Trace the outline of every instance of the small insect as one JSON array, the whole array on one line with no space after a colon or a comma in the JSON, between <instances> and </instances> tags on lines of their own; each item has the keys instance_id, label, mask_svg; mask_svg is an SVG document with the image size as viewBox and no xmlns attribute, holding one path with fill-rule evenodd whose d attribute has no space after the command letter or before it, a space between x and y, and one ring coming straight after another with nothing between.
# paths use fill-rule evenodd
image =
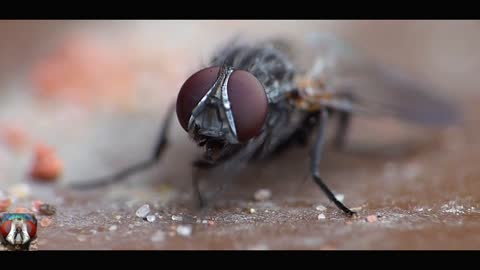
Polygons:
<instances>
[{"instance_id":1,"label":"small insect","mask_svg":"<svg viewBox=\"0 0 480 270\"><path fill-rule=\"evenodd\" d=\"M429 94L430 87L414 80L390 68L373 62L341 41L330 35L312 34L303 41L295 43L290 40L270 40L248 43L233 41L214 54L208 65L191 75L180 89L176 103L168 113L154 152L151 158L108 177L77 185L78 187L89 188L119 181L136 172L152 166L160 157L167 145L167 134L175 111L180 124L197 145L205 149L202 157L192 163L199 170L207 170L223 165L232 170L254 160L267 158L292 145L310 146L310 170L313 180L333 203L347 215L354 215L352 211L336 198L321 176L319 165L324 148L327 123L334 117L339 123L334 142L337 147L343 148L353 113L391 116L419 124L445 125L457 122L457 114L453 106L444 100ZM194 173L193 186L200 203L204 202L199 190L198 178ZM313 142L309 144L309 137L313 137Z\"/></svg>"},{"instance_id":2,"label":"small insect","mask_svg":"<svg viewBox=\"0 0 480 270\"><path fill-rule=\"evenodd\" d=\"M19 213L3 213L0 218L0 236L2 244L7 247L11 248L14 250L28 250L32 241L36 239L37 223L36 217L31 214Z\"/></svg>"}]
</instances>

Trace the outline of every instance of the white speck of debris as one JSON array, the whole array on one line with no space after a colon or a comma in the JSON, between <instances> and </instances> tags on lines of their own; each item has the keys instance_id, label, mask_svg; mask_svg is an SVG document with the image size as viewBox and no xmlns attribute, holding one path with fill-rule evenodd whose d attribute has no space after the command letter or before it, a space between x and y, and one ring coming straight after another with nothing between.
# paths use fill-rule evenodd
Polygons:
<instances>
[{"instance_id":1,"label":"white speck of debris","mask_svg":"<svg viewBox=\"0 0 480 270\"><path fill-rule=\"evenodd\" d=\"M376 215L370 215L366 217L366 221L370 223L373 223L377 221L378 220Z\"/></svg>"},{"instance_id":2,"label":"white speck of debris","mask_svg":"<svg viewBox=\"0 0 480 270\"><path fill-rule=\"evenodd\" d=\"M182 225L178 226L176 230L177 234L181 235L182 236L190 236L192 232L192 227L189 225Z\"/></svg>"},{"instance_id":3,"label":"white speck of debris","mask_svg":"<svg viewBox=\"0 0 480 270\"><path fill-rule=\"evenodd\" d=\"M319 219L317 220L321 220L326 219L326 216L323 214L319 214L317 218Z\"/></svg>"},{"instance_id":4,"label":"white speck of debris","mask_svg":"<svg viewBox=\"0 0 480 270\"><path fill-rule=\"evenodd\" d=\"M148 222L154 222L156 218L154 215L148 215L146 218Z\"/></svg>"},{"instance_id":5,"label":"white speck of debris","mask_svg":"<svg viewBox=\"0 0 480 270\"><path fill-rule=\"evenodd\" d=\"M80 236L77 236L77 240L81 242L87 241L86 240L86 236L82 235L78 235Z\"/></svg>"},{"instance_id":6,"label":"white speck of debris","mask_svg":"<svg viewBox=\"0 0 480 270\"><path fill-rule=\"evenodd\" d=\"M115 225L113 225L109 227L110 232L111 231L113 231L117 230L117 226Z\"/></svg>"},{"instance_id":7,"label":"white speck of debris","mask_svg":"<svg viewBox=\"0 0 480 270\"><path fill-rule=\"evenodd\" d=\"M451 201L447 204L445 204L440 208L442 209L444 213L448 213L457 214L455 215L463 214L465 213L463 209L464 209L463 205L457 205L455 201Z\"/></svg>"},{"instance_id":8,"label":"white speck of debris","mask_svg":"<svg viewBox=\"0 0 480 270\"><path fill-rule=\"evenodd\" d=\"M183 219L183 217L181 216L172 215L171 218L173 221L182 221Z\"/></svg>"},{"instance_id":9,"label":"white speck of debris","mask_svg":"<svg viewBox=\"0 0 480 270\"><path fill-rule=\"evenodd\" d=\"M325 211L326 209L326 207L322 205L318 205L314 208L318 211Z\"/></svg>"},{"instance_id":10,"label":"white speck of debris","mask_svg":"<svg viewBox=\"0 0 480 270\"><path fill-rule=\"evenodd\" d=\"M250 208L249 211L252 215L253 214L257 212L256 211L254 208Z\"/></svg>"},{"instance_id":11,"label":"white speck of debris","mask_svg":"<svg viewBox=\"0 0 480 270\"><path fill-rule=\"evenodd\" d=\"M424 209L422 208L418 208L417 211L420 212L424 211Z\"/></svg>"},{"instance_id":12,"label":"white speck of debris","mask_svg":"<svg viewBox=\"0 0 480 270\"><path fill-rule=\"evenodd\" d=\"M258 189L254 194L254 199L257 201L265 201L270 199L272 195L272 192L268 189Z\"/></svg>"},{"instance_id":13,"label":"white speck of debris","mask_svg":"<svg viewBox=\"0 0 480 270\"><path fill-rule=\"evenodd\" d=\"M118 220L120 220L122 216L118 215L114 217Z\"/></svg>"},{"instance_id":14,"label":"white speck of debris","mask_svg":"<svg viewBox=\"0 0 480 270\"><path fill-rule=\"evenodd\" d=\"M432 208L430 208L426 210L430 212L431 210L432 212Z\"/></svg>"},{"instance_id":15,"label":"white speck of debris","mask_svg":"<svg viewBox=\"0 0 480 270\"><path fill-rule=\"evenodd\" d=\"M358 211L362 210L363 206L357 206L359 207L355 207L349 208L353 211Z\"/></svg>"},{"instance_id":16,"label":"white speck of debris","mask_svg":"<svg viewBox=\"0 0 480 270\"><path fill-rule=\"evenodd\" d=\"M149 214L150 210L150 206L147 204L145 204L141 206L136 212L136 216L142 218L144 218Z\"/></svg>"},{"instance_id":17,"label":"white speck of debris","mask_svg":"<svg viewBox=\"0 0 480 270\"><path fill-rule=\"evenodd\" d=\"M89 231L93 234L97 234L97 231L92 229L92 230Z\"/></svg>"},{"instance_id":18,"label":"white speck of debris","mask_svg":"<svg viewBox=\"0 0 480 270\"><path fill-rule=\"evenodd\" d=\"M151 237L151 241L154 242L160 242L164 240L165 238L165 232L161 231L158 231L154 233Z\"/></svg>"},{"instance_id":19,"label":"white speck of debris","mask_svg":"<svg viewBox=\"0 0 480 270\"><path fill-rule=\"evenodd\" d=\"M338 201L343 202L345 197L344 194L338 194L336 195L335 196L335 197Z\"/></svg>"}]
</instances>

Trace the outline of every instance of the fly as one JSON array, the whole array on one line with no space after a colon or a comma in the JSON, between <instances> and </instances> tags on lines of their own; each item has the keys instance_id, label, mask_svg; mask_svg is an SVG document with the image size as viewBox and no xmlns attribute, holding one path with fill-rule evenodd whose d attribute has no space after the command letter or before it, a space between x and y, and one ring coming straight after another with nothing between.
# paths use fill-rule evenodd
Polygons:
<instances>
[{"instance_id":1,"label":"fly","mask_svg":"<svg viewBox=\"0 0 480 270\"><path fill-rule=\"evenodd\" d=\"M150 158L110 176L75 185L80 188L92 188L120 181L134 173L152 166L159 160L167 145L169 128L175 113L181 126L199 147L205 147L203 155L192 163L199 170L208 170L222 165L239 168L238 164L246 164L254 160L268 158L279 150L297 143L306 144L312 135L314 140L310 145L310 173L313 180L333 203L347 215L356 214L336 198L321 176L319 166L325 143L326 126L333 116L340 122L334 140L335 145L340 148L344 146L353 113L391 116L418 124L443 126L457 122L457 114L451 104L430 94L430 86L415 81L401 73L372 61L333 36L313 34L299 44L288 40L269 40L250 44L234 42L229 43L212 56L209 64L190 76L181 87L175 105L171 106L165 120L154 152ZM193 182L194 190L202 205L204 201L198 187L198 178L194 173Z\"/></svg>"}]
</instances>

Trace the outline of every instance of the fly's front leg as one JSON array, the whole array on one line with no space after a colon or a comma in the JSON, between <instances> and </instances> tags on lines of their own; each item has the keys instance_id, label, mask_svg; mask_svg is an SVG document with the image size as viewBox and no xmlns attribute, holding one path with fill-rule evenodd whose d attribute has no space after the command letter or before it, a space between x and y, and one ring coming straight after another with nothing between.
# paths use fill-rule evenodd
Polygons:
<instances>
[{"instance_id":1,"label":"fly's front leg","mask_svg":"<svg viewBox=\"0 0 480 270\"><path fill-rule=\"evenodd\" d=\"M321 159L323 151L325 140L325 128L327 123L328 117L327 110L324 109L318 113L320 113L317 125L317 130L316 139L312 149L311 150L311 170L312 176L315 182L322 190L333 203L345 213L350 216L357 214L351 210L338 200L328 186L325 184L320 176L319 163Z\"/></svg>"},{"instance_id":2,"label":"fly's front leg","mask_svg":"<svg viewBox=\"0 0 480 270\"><path fill-rule=\"evenodd\" d=\"M169 108L165 119L164 119L160 134L152 156L148 159L142 162L135 164L109 176L97 179L86 181L81 181L84 183L73 184L73 188L84 189L89 189L107 185L119 182L125 179L131 175L138 172L149 168L155 164L160 159L161 155L167 147L168 141L168 134L171 124L173 116L175 113L175 107L173 103Z\"/></svg>"},{"instance_id":3,"label":"fly's front leg","mask_svg":"<svg viewBox=\"0 0 480 270\"><path fill-rule=\"evenodd\" d=\"M201 193L199 185L200 185L200 179L201 181L200 175L201 171L209 170L217 166L216 165L215 163L208 162L207 160L199 159L193 162L192 182L192 186L194 194L194 195L197 199L199 208L203 208L206 206L206 202L204 198Z\"/></svg>"}]
</instances>

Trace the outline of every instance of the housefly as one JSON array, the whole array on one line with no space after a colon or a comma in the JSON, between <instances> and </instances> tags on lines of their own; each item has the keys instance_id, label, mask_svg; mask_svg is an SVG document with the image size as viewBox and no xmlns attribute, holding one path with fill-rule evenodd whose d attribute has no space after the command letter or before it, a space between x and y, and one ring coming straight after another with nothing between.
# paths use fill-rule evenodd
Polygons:
<instances>
[{"instance_id":1,"label":"housefly","mask_svg":"<svg viewBox=\"0 0 480 270\"><path fill-rule=\"evenodd\" d=\"M453 106L443 99L431 95L430 86L416 81L389 67L374 62L363 54L330 35L314 34L299 43L286 39L275 39L246 43L232 41L215 53L208 64L191 75L181 87L177 98L176 105L172 105L164 123L157 145L151 158L110 176L76 185L82 188L90 188L120 181L133 173L155 164L167 146L169 128L175 111L180 124L197 145L205 150L202 156L192 164L198 170L215 168L221 165L236 168L255 160L268 158L280 150L295 144L310 145L310 173L313 180L333 203L347 215L356 214L338 200L322 178L319 166L325 143L326 124L332 119L339 122L334 142L337 147L343 147L353 114L368 114L394 117L418 124L443 126L457 122L457 115ZM193 184L196 195L203 202L198 186L198 177L193 176Z\"/></svg>"}]
</instances>

